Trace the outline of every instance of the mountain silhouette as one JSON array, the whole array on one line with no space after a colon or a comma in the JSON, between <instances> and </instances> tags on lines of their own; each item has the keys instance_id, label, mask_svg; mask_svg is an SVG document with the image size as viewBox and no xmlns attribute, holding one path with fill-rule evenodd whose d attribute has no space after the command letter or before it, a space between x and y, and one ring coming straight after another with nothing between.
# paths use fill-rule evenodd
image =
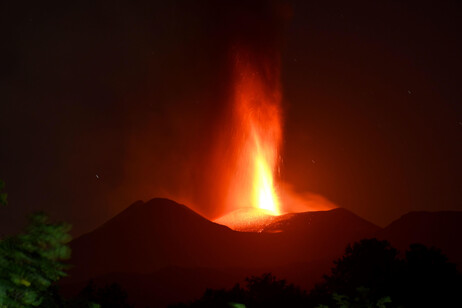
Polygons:
<instances>
[{"instance_id":1,"label":"mountain silhouette","mask_svg":"<svg viewBox=\"0 0 462 308\"><path fill-rule=\"evenodd\" d=\"M404 215L377 233L377 238L388 240L391 244L402 252L408 248L410 244L417 243L423 244L430 247L433 246L439 248L448 258L452 262L458 265L459 271L462 264L462 247L460 244L460 237L462 234L462 212L458 211L449 211L429 212L420 211L416 212L411 212Z\"/></svg>"},{"instance_id":2,"label":"mountain silhouette","mask_svg":"<svg viewBox=\"0 0 462 308\"><path fill-rule=\"evenodd\" d=\"M95 230L78 238L71 243L73 253L71 262L73 266L68 281L84 280L115 272L130 273L151 273L167 266L222 268L238 267L243 268L271 267L282 266L293 263L303 263L334 258L341 254L347 244L376 232L379 228L348 211L340 208L329 211L292 214L282 221L266 226L265 231L285 231L277 233L263 232L259 233L234 231L227 227L210 221L184 206L167 199L157 198L145 203L138 201Z\"/></svg>"},{"instance_id":3,"label":"mountain silhouette","mask_svg":"<svg viewBox=\"0 0 462 308\"><path fill-rule=\"evenodd\" d=\"M130 299L136 300L136 305L162 307L169 303L191 300L200 297L206 288L229 288L247 276L271 272L281 279L285 279L306 289L312 288L333 265L332 261L340 257L348 244L366 238L376 237L388 240L403 252L409 244L416 242L438 247L448 254L453 262L460 262L461 251L456 239L461 230L462 212L441 212L433 213L417 212L407 214L383 229L342 208L325 211L291 213L272 219L262 219L257 226L246 226L250 232L235 231L225 226L208 220L185 206L167 199L156 198L146 202L138 201L98 228L76 239L71 243L73 267L62 283L68 294L80 290L91 278L100 285L115 281L128 291Z\"/></svg>"}]
</instances>

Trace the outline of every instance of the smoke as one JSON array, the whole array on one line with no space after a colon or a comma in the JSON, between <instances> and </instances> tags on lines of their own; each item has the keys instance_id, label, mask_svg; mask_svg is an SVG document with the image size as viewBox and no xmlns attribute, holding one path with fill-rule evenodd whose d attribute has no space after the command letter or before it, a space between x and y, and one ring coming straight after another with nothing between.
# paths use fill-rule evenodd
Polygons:
<instances>
[{"instance_id":1,"label":"smoke","mask_svg":"<svg viewBox=\"0 0 462 308\"><path fill-rule=\"evenodd\" d=\"M59 218L73 223L75 234L94 228L138 200L148 200L154 197L166 197L185 204L207 217L214 218L227 212L227 195L232 177L228 169L232 166L234 132L229 127L234 92L233 73L237 53L252 65L252 70L264 78L264 85L270 89L279 82L280 57L285 28L290 20L291 8L284 1L246 0L152 1L142 0L135 3L122 2L112 7L99 2L92 6L79 2L55 6L51 11L39 5L28 9L17 6L19 19L11 19L13 43L8 43L8 54L15 55L7 73L10 84L4 91L5 104L1 104L4 128L16 127L12 135L10 129L2 129L5 151L1 151L3 179L7 182L11 203L17 204L17 212L2 216L3 225L19 225L18 219L33 209L44 209ZM37 10L43 13L43 18L36 20ZM31 22L37 26L23 27Z\"/></svg>"},{"instance_id":2,"label":"smoke","mask_svg":"<svg viewBox=\"0 0 462 308\"><path fill-rule=\"evenodd\" d=\"M291 212L320 211L330 210L339 207L332 202L321 195L310 192L297 192L293 186L288 183L279 183L278 189L281 207L282 212L288 213Z\"/></svg>"},{"instance_id":3,"label":"smoke","mask_svg":"<svg viewBox=\"0 0 462 308\"><path fill-rule=\"evenodd\" d=\"M136 121L132 132L127 141L127 158L125 162L126 181L118 188L127 192L127 198L148 199L155 196L169 198L185 204L207 217L215 218L240 207L248 207L251 197L253 163L248 159L254 146L245 143L252 138L248 135L255 119L262 121L256 129L265 142L270 139L273 147L267 157L272 169L278 164L279 148L283 131L283 109L281 105L282 90L280 85L281 55L285 28L291 16L291 7L283 1L224 1L219 4L206 1L206 6L189 8L199 16L204 16L203 20L191 20L190 15L180 16L190 22L188 33L196 38L193 46L187 37L177 43L185 48L181 51L190 55L187 61L179 60L183 64L166 67L166 78L162 79L163 95L152 93L143 99L142 108L128 111ZM329 209L336 206L322 197L311 193L297 194L290 185L277 184L282 212L294 212L310 210ZM249 98L267 102L238 103ZM146 107L154 103L157 110L146 113ZM162 85L155 84L156 92ZM167 63L175 63L171 58Z\"/></svg>"},{"instance_id":4,"label":"smoke","mask_svg":"<svg viewBox=\"0 0 462 308\"><path fill-rule=\"evenodd\" d=\"M76 204L71 216L81 215L79 219L93 226L119 212L137 200L148 200L154 197L166 197L190 206L194 210L209 218L218 217L230 210L229 189L234 177L232 173L236 133L228 124L232 121L235 65L238 57L250 63L254 72L263 78L264 88L273 89L279 86L280 58L285 30L290 18L290 7L282 1L230 1L168 2L159 7L146 1L143 15L132 7L126 9L124 23L112 18L117 12L109 12L103 18L112 22L102 28L83 30L82 39L93 34L95 47L83 41L70 42L70 46L78 45L82 49L76 61L85 73L79 80L70 80L67 85L81 85L80 79L85 80L84 92L73 88L65 93L81 93L73 100L82 102L71 112L75 118L75 137L60 147L65 167L59 171L67 174L61 176L71 182L65 196ZM78 76L73 72L80 70L72 66L70 76ZM99 21L95 14L95 24Z\"/></svg>"}]
</instances>

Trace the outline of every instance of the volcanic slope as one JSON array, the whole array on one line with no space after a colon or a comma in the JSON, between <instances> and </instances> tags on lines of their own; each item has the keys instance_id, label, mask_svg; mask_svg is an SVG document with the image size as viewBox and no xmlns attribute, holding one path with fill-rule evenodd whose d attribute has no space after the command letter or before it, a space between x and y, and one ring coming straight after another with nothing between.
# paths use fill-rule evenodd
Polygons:
<instances>
[{"instance_id":1,"label":"volcanic slope","mask_svg":"<svg viewBox=\"0 0 462 308\"><path fill-rule=\"evenodd\" d=\"M73 267L66 281L73 282L86 280L111 273L152 273L162 268L173 266L188 268L263 268L268 269L295 264L315 262L321 260L332 260L340 256L348 243L370 236L378 232L380 228L342 208L326 211L291 214L275 223L265 226L264 232L238 232L210 221L184 206L167 199L156 198L145 203L138 201L97 229L78 238L71 243Z\"/></svg>"},{"instance_id":2,"label":"volcanic slope","mask_svg":"<svg viewBox=\"0 0 462 308\"><path fill-rule=\"evenodd\" d=\"M378 232L377 238L387 240L402 252L408 249L409 245L415 243L420 243L430 247L433 246L439 248L448 257L449 261L457 264L460 270L462 267L462 244L461 240L462 232L462 212L458 211L448 211L430 212L419 211L407 213L383 229Z\"/></svg>"}]
</instances>

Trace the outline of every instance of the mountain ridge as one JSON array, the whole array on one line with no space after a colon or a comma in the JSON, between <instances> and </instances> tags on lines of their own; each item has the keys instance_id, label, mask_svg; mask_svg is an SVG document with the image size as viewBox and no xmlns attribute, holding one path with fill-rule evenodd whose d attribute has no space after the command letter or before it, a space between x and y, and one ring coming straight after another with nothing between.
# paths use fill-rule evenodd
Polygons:
<instances>
[{"instance_id":1,"label":"mountain ridge","mask_svg":"<svg viewBox=\"0 0 462 308\"><path fill-rule=\"evenodd\" d=\"M227 227L208 220L187 207L168 199L155 198L147 202L136 202L110 220L94 230L74 240L71 244L73 252L72 261L79 270L70 271L72 279L85 279L113 272L152 272L166 266L201 267L242 267L273 266L313 260L336 256L342 252L346 244L378 230L377 226L367 222L347 210L339 210L320 212L296 213L290 220L300 215L310 220L304 219L295 222L298 227L290 231L278 233L263 232L259 233L234 231ZM333 225L329 220L336 221Z\"/></svg>"},{"instance_id":2,"label":"mountain ridge","mask_svg":"<svg viewBox=\"0 0 462 308\"><path fill-rule=\"evenodd\" d=\"M73 253L71 261L75 266L61 283L69 290L74 289L74 293L83 287L88 280L93 279L101 286L112 281L120 283L137 301L137 305L153 304L159 308L179 300L186 301L199 297L206 288L228 288L250 275L259 275L265 272L271 272L279 278L308 289L321 280L333 265L333 261L342 256L347 245L365 238L375 237L387 240L403 252L413 242L417 241L429 246L438 246L454 263L462 264L462 254L455 238L462 230L462 212L445 211L441 212L412 212L404 215L384 228L379 227L344 208L321 211L284 214L280 219L270 222L259 232L248 232L236 231L207 219L186 206L165 198L154 198L147 202L137 201L123 211L94 230L85 234L71 242ZM182 290L181 296L168 291L167 285L176 290ZM159 284L162 280L166 285Z\"/></svg>"}]
</instances>

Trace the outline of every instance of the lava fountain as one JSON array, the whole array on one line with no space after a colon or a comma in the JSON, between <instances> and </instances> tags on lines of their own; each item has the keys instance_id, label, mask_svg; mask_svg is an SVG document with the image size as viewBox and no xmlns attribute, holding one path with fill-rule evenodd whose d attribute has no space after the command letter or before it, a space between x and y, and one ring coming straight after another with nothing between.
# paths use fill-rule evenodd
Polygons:
<instances>
[{"instance_id":1,"label":"lava fountain","mask_svg":"<svg viewBox=\"0 0 462 308\"><path fill-rule=\"evenodd\" d=\"M253 220L270 215L275 216L281 213L275 178L279 160L279 154L282 138L281 94L279 78L279 70L266 65L252 63L250 56L240 53L235 59L233 75L234 79L232 110L232 121L233 139L230 143L234 148L234 168L228 192L228 204L232 204L235 211L218 219L217 222L230 226L238 222Z\"/></svg>"},{"instance_id":2,"label":"lava fountain","mask_svg":"<svg viewBox=\"0 0 462 308\"><path fill-rule=\"evenodd\" d=\"M264 210L274 215L280 214L278 197L276 192L274 176L277 165L282 133L281 125L280 92L278 88L270 89L264 79L271 79L272 76L265 76L243 57L238 57L235 63L235 117L239 128L243 130L240 134L244 137L241 150L238 152L243 156L238 158L238 172L245 174L252 180L249 187L239 187L243 192L237 194L250 196L250 204L252 208ZM268 75L270 70L265 70Z\"/></svg>"}]
</instances>

